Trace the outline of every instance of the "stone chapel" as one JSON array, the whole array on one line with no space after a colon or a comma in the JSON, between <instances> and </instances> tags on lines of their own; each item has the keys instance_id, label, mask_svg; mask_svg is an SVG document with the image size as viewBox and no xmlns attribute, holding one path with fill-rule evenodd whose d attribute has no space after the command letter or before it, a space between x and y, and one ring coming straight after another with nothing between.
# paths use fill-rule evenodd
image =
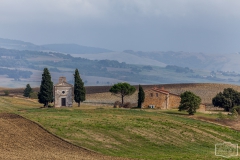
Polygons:
<instances>
[{"instance_id":1,"label":"stone chapel","mask_svg":"<svg viewBox=\"0 0 240 160\"><path fill-rule=\"evenodd\" d=\"M54 84L54 107L72 107L73 101L73 85L70 84L66 82L66 77L61 77L60 76L59 81L55 86Z\"/></svg>"}]
</instances>

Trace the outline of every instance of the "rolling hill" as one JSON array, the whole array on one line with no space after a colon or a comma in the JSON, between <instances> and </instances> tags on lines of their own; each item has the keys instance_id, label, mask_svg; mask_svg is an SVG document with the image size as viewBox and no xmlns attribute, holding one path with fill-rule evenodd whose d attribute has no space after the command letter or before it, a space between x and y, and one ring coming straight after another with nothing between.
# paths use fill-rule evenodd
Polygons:
<instances>
[{"instance_id":1,"label":"rolling hill","mask_svg":"<svg viewBox=\"0 0 240 160\"><path fill-rule=\"evenodd\" d=\"M147 85L143 85L141 86L146 90L154 87L163 88L166 90L178 95L186 91L190 91L197 95L202 99L202 103L206 104L208 105L212 103L212 98L216 96L217 93L221 92L226 88L232 88L235 90L240 92L240 86L238 85L229 84L211 83L184 83L180 84L165 84ZM115 101L119 101L120 99L119 97L112 95L109 91L111 87L112 86L86 86L86 91L87 97L85 102L83 103L90 104L88 103L104 104L108 104L112 105ZM3 90L8 90L10 94L17 95L22 95L23 93L24 88L1 88L0 86L0 95L4 95ZM126 97L125 96L126 102L137 103L137 96L138 92L135 92L132 96ZM39 91L39 88L33 88L34 91L37 92ZM138 85L135 85L135 86L138 91Z\"/></svg>"},{"instance_id":2,"label":"rolling hill","mask_svg":"<svg viewBox=\"0 0 240 160\"><path fill-rule=\"evenodd\" d=\"M101 159L119 159L131 158L138 159L144 159L148 160L153 159L175 159L179 160L192 159L219 159L215 154L215 144L226 142L239 143L239 131L231 129L227 126L200 120L196 117L207 117L214 120L218 118L218 114L206 115L199 113L194 116L189 116L184 112L156 110L122 109L115 109L98 105L94 107L87 105L82 105L80 108L75 105L71 108L41 108L37 101L23 98L7 97L0 97L0 124L2 132L0 138L1 147L0 148L2 154L0 156L3 159ZM94 152L84 149L85 147L96 152ZM94 153L97 152L102 154Z\"/></svg>"},{"instance_id":3,"label":"rolling hill","mask_svg":"<svg viewBox=\"0 0 240 160\"><path fill-rule=\"evenodd\" d=\"M85 85L91 86L92 85L111 85L120 82L127 82L133 84L158 84L181 83L221 83L240 84L240 74L238 61L240 58L240 54L218 55L207 55L203 53L169 52L146 52L127 50L120 52L114 52L107 49L92 47L87 47L74 44L61 44L37 45L30 43L16 40L0 39L0 53L0 81L3 86L13 88L26 86L29 82L33 86L39 86L41 78L41 73L44 67L48 67L51 73L54 82L55 84L60 76L66 76L69 83L73 83L73 73L76 68L78 68Z\"/></svg>"},{"instance_id":4,"label":"rolling hill","mask_svg":"<svg viewBox=\"0 0 240 160\"><path fill-rule=\"evenodd\" d=\"M83 159L115 159L124 160L124 158L119 158L115 157L105 156L78 146L72 144L52 134L46 130L40 125L22 117L18 115L9 113L0 113L0 124L1 128L0 139L0 151L1 153L0 158L3 159L26 159L24 160L31 159L70 159L74 160Z\"/></svg>"},{"instance_id":5,"label":"rolling hill","mask_svg":"<svg viewBox=\"0 0 240 160\"><path fill-rule=\"evenodd\" d=\"M85 53L83 54L92 53L99 53L108 52L112 52L112 51L107 49L94 47L90 47L74 44L55 44L37 45L33 44L33 43L16 40L6 39L0 38L0 48L12 49L19 50L28 50L37 51L56 52L72 54L80 54Z\"/></svg>"}]
</instances>

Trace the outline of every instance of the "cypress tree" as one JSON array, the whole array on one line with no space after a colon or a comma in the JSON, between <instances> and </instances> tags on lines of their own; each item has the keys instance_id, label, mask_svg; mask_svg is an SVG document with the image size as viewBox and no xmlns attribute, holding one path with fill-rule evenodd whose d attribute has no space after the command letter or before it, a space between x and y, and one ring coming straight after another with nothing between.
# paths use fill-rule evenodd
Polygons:
<instances>
[{"instance_id":1,"label":"cypress tree","mask_svg":"<svg viewBox=\"0 0 240 160\"><path fill-rule=\"evenodd\" d=\"M25 89L24 92L23 96L26 97L30 97L31 92L32 94L32 89L30 85L28 84L27 84Z\"/></svg>"},{"instance_id":2,"label":"cypress tree","mask_svg":"<svg viewBox=\"0 0 240 160\"><path fill-rule=\"evenodd\" d=\"M139 85L138 99L138 108L141 108L142 106L143 101L144 103L145 97L145 93L141 85Z\"/></svg>"},{"instance_id":3,"label":"cypress tree","mask_svg":"<svg viewBox=\"0 0 240 160\"><path fill-rule=\"evenodd\" d=\"M77 104L78 102L78 107L80 107L80 102L86 101L85 100L85 96L86 92L85 90L84 83L80 77L78 69L75 70L74 79L74 99Z\"/></svg>"},{"instance_id":4,"label":"cypress tree","mask_svg":"<svg viewBox=\"0 0 240 160\"><path fill-rule=\"evenodd\" d=\"M53 82L51 80L51 76L48 69L46 68L45 67L42 75L42 79L40 87L40 92L38 92L38 99L39 103L41 103L45 106L43 107L48 107L48 103L51 102L53 102Z\"/></svg>"}]
</instances>

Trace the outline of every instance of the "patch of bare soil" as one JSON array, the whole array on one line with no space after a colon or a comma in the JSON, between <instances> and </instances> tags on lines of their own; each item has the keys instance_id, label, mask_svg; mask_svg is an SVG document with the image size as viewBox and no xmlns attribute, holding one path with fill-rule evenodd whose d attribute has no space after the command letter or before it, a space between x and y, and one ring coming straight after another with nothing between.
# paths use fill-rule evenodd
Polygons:
<instances>
[{"instance_id":1,"label":"patch of bare soil","mask_svg":"<svg viewBox=\"0 0 240 160\"><path fill-rule=\"evenodd\" d=\"M67 160L82 159L86 160L99 159L103 160L112 159L125 159L123 158L119 158L101 155L101 154L76 146L57 137L47 131L37 124L18 115L14 114L5 113L1 113L0 116L0 159L25 159L23 160L30 159L47 159L62 160L66 159Z\"/></svg>"},{"instance_id":2,"label":"patch of bare soil","mask_svg":"<svg viewBox=\"0 0 240 160\"><path fill-rule=\"evenodd\" d=\"M240 120L238 119L239 120L234 120L228 121L230 120L226 121L221 122L222 124L230 127L233 129L240 131Z\"/></svg>"},{"instance_id":3,"label":"patch of bare soil","mask_svg":"<svg viewBox=\"0 0 240 160\"><path fill-rule=\"evenodd\" d=\"M223 120L209 118L203 117L196 117L193 119L198 119L204 121L212 123L223 126L239 131L240 131L240 119L230 120L232 119L221 119Z\"/></svg>"}]
</instances>

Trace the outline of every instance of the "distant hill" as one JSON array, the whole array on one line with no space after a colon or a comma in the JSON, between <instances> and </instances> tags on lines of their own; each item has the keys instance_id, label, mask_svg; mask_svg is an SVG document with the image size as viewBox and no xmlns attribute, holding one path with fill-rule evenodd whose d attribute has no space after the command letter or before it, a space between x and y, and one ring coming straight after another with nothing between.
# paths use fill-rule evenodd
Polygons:
<instances>
[{"instance_id":1,"label":"distant hill","mask_svg":"<svg viewBox=\"0 0 240 160\"><path fill-rule=\"evenodd\" d=\"M183 83L223 83L240 84L240 53L223 55L213 54L181 52L175 52L171 51L167 52L157 51L153 52L151 51L147 52L127 50L120 52L116 52L106 49L94 47L88 47L75 44L48 44L40 46L32 43L15 40L4 39L0 39L0 81L3 86L13 88L11 87L24 86L30 82L36 86L38 86L40 81L42 69L47 66L52 74L53 81L57 81L59 76L66 76L69 81L73 82L73 71L78 68L86 85L111 85L118 82L127 82L133 84L160 84Z\"/></svg>"},{"instance_id":2,"label":"distant hill","mask_svg":"<svg viewBox=\"0 0 240 160\"><path fill-rule=\"evenodd\" d=\"M33 44L33 43L16 40L6 39L0 38L0 48L12 49L21 50L25 50L44 51L48 51L64 53L70 54L78 54L95 53L112 52L112 51L107 49L94 47L89 47L76 44L55 44L37 45Z\"/></svg>"},{"instance_id":3,"label":"distant hill","mask_svg":"<svg viewBox=\"0 0 240 160\"><path fill-rule=\"evenodd\" d=\"M106 53L101 53L83 54L72 54L72 56L84 58L92 60L105 60L105 59L118 61L119 62L124 62L128 64L143 65L149 65L154 66L165 67L166 65L166 64L157 60L147 57L143 57L136 55L124 52L104 52Z\"/></svg>"},{"instance_id":4,"label":"distant hill","mask_svg":"<svg viewBox=\"0 0 240 160\"><path fill-rule=\"evenodd\" d=\"M12 49L21 50L34 50L38 51L42 50L46 50L43 46L39 46L29 42L19 41L21 40L16 40L6 39L0 38L0 48Z\"/></svg>"},{"instance_id":5,"label":"distant hill","mask_svg":"<svg viewBox=\"0 0 240 160\"><path fill-rule=\"evenodd\" d=\"M192 69L214 71L235 72L240 73L240 53L224 54L210 54L179 51L180 52L169 51L165 52L161 51L147 51L145 52L141 51L125 50L121 52L117 52L102 48L84 46L76 44L55 44L35 45L35 44L18 40L13 40L0 38L0 48L14 49L19 50L30 50L34 51L55 52L70 54L75 57L79 57L88 59L93 60L115 60L119 62L124 62L128 64L147 65L163 67L169 65L174 65L182 67L188 67Z\"/></svg>"},{"instance_id":6,"label":"distant hill","mask_svg":"<svg viewBox=\"0 0 240 160\"><path fill-rule=\"evenodd\" d=\"M94 54L88 54L72 55L93 60L104 60L102 59L116 60L130 64L141 64L155 66L160 66L160 67L168 65L174 65L182 67L188 67L192 69L212 71L235 72L240 73L240 53L222 54L207 54L203 53L185 52L178 52L170 51L166 52L158 51L151 52L151 51L147 52L127 50L121 52L108 53Z\"/></svg>"},{"instance_id":7,"label":"distant hill","mask_svg":"<svg viewBox=\"0 0 240 160\"><path fill-rule=\"evenodd\" d=\"M41 45L45 48L51 51L59 52L63 53L74 54L84 54L93 53L97 53L112 52L111 50L100 48L94 47L90 47L74 44L48 44L44 45Z\"/></svg>"},{"instance_id":8,"label":"distant hill","mask_svg":"<svg viewBox=\"0 0 240 160\"><path fill-rule=\"evenodd\" d=\"M234 72L240 73L240 62L239 64L240 59L240 55L239 53L219 54L206 54L202 53L186 52L172 52L174 51L162 52L158 51L154 52L146 52L136 51L126 50L128 51L124 51L124 52L144 58L146 58L158 61L164 63L168 65L174 65L182 67L188 67L193 69L197 69L213 71L217 71Z\"/></svg>"},{"instance_id":9,"label":"distant hill","mask_svg":"<svg viewBox=\"0 0 240 160\"><path fill-rule=\"evenodd\" d=\"M121 63L117 61L107 60L90 60L78 57L73 57L70 55L54 52L31 51L27 50L17 50L0 48L0 82L2 86L7 87L24 87L28 82L35 86L39 85L43 68L47 66L51 72L53 80L57 81L59 76L66 76L68 80L71 84L73 81L73 74L75 69L78 68L82 77L86 85L110 85L117 82L128 82L132 84L136 84L169 83L186 82L186 75L178 74L178 78L174 79L170 78L172 74L176 75L175 71L166 71L169 73L173 73L167 76L160 74L161 70L166 70L163 68L153 68L149 66L139 65L133 65L127 64L123 62Z\"/></svg>"}]
</instances>

